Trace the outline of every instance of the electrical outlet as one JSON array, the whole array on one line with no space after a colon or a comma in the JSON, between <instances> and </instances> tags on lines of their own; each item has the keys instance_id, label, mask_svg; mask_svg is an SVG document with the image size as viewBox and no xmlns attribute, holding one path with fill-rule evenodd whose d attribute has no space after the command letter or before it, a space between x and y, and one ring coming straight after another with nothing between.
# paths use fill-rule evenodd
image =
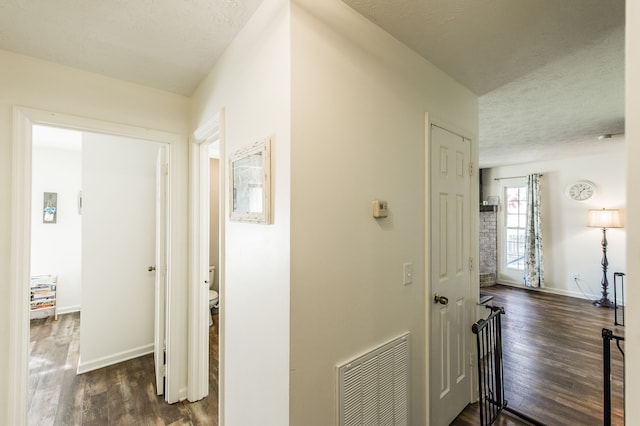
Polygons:
<instances>
[{"instance_id":1,"label":"electrical outlet","mask_svg":"<svg viewBox=\"0 0 640 426\"><path fill-rule=\"evenodd\" d=\"M571 273L571 275L570 276L572 281L575 281L580 280L580 275L577 273Z\"/></svg>"}]
</instances>

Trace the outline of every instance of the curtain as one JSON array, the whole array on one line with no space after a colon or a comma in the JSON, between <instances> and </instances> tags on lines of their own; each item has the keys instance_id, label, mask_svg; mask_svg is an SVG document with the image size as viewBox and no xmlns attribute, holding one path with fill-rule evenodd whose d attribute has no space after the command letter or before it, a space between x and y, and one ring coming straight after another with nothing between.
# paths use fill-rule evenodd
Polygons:
<instances>
[{"instance_id":1,"label":"curtain","mask_svg":"<svg viewBox=\"0 0 640 426\"><path fill-rule=\"evenodd\" d=\"M543 254L542 243L541 214L540 191L540 175L536 174L528 175L527 190L527 225L525 239L525 257L526 261L524 275L524 285L530 287L535 287L544 288L544 282Z\"/></svg>"}]
</instances>

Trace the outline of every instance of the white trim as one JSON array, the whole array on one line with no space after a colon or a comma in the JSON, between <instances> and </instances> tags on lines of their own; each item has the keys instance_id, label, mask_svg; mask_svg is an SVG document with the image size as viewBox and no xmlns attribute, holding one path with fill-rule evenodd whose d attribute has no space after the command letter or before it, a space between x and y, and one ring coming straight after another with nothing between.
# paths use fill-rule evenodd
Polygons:
<instances>
[{"instance_id":1,"label":"white trim","mask_svg":"<svg viewBox=\"0 0 640 426\"><path fill-rule=\"evenodd\" d=\"M10 288L10 336L12 349L10 356L8 416L9 424L18 426L27 424L27 404L29 349L29 315L28 302L30 266L30 247L31 177L32 173L31 160L32 148L31 127L36 124L90 131L170 144L170 163L174 172L170 181L168 218L171 230L169 238L169 275L167 309L167 353L176 354L168 358L167 371L167 402L177 402L180 398L180 376L172 373L174 369L179 372L180 365L186 361L180 358L179 341L172 339L172 325L177 337L183 333L178 324L172 324L169 318L174 315L178 319L185 308L179 305L171 306L174 291L179 297L178 288L172 288L173 281L178 282L187 273L179 267L186 263L184 251L178 246L172 251L173 245L179 243L180 238L173 238L173 232L180 233L184 223L179 223L180 215L172 215L173 210L178 209L177 204L172 204L172 194L181 194L181 161L182 138L177 134L122 124L22 107L13 106L13 133L12 150L13 154L12 189L12 226ZM176 203L180 201L176 195Z\"/></svg>"},{"instance_id":2,"label":"white trim","mask_svg":"<svg viewBox=\"0 0 640 426\"><path fill-rule=\"evenodd\" d=\"M212 119L207 122L203 124L194 131L192 137L192 143L199 144L206 141L214 141L220 139L220 128L221 112L218 112Z\"/></svg>"},{"instance_id":3,"label":"white trim","mask_svg":"<svg viewBox=\"0 0 640 426\"><path fill-rule=\"evenodd\" d=\"M596 300L600 298L602 294L583 293L579 290L577 291L548 287L541 288L537 287L536 288L524 286L522 283L513 282L501 279L496 282L496 284L520 289L530 291L552 294L560 295L575 298L586 300Z\"/></svg>"},{"instance_id":4,"label":"white trim","mask_svg":"<svg viewBox=\"0 0 640 426\"><path fill-rule=\"evenodd\" d=\"M24 143L31 140L32 121L26 111L14 107L13 126L13 141L12 150L13 154L12 217L12 227L10 287L10 325L11 343L10 360L8 414L9 424L16 425L27 425L27 397L29 372L29 328L28 291L30 256L30 222L31 200L31 143Z\"/></svg>"},{"instance_id":5,"label":"white trim","mask_svg":"<svg viewBox=\"0 0 640 426\"><path fill-rule=\"evenodd\" d=\"M209 392L209 312L208 287L203 283L208 279L202 274L209 269L209 189L210 179L208 150L210 144L219 141L221 150L220 173L220 188L224 179L223 167L224 163L224 148L223 129L224 111L222 110L192 133L190 147L190 202L190 237L189 288L188 367L187 396L189 401L197 401L207 396ZM220 305L223 306L224 290L223 260L224 234L224 192L220 191L220 263L218 267L218 279L220 294ZM220 364L219 375L222 371L222 350L219 356ZM222 395L222 380L218 380L220 388L218 395ZM222 337L222 320L219 324L219 336ZM223 316L221 308L219 318Z\"/></svg>"},{"instance_id":6,"label":"white trim","mask_svg":"<svg viewBox=\"0 0 640 426\"><path fill-rule=\"evenodd\" d=\"M154 279L154 346L153 344L156 395L165 395L165 401L168 396L165 379L166 375L167 353L166 336L168 327L167 312L168 269L169 265L168 252L169 221L170 217L168 209L170 200L169 187L169 180L171 176L169 157L169 147L166 143L159 148L156 160L155 205L155 256L156 273Z\"/></svg>"},{"instance_id":7,"label":"white trim","mask_svg":"<svg viewBox=\"0 0 640 426\"><path fill-rule=\"evenodd\" d=\"M425 281L424 284L425 310L424 314L425 352L425 401L424 399L425 409L424 417L428 423L430 416L430 342L431 336L430 317L431 295L431 265L430 260L431 256L430 243L431 239L430 226L431 215L430 214L430 175L431 171L430 164L430 150L431 138L430 130L431 126L430 115L426 111L424 126L424 199L424 237L423 244L424 256L423 263L424 267L423 276Z\"/></svg>"},{"instance_id":8,"label":"white trim","mask_svg":"<svg viewBox=\"0 0 640 426\"><path fill-rule=\"evenodd\" d=\"M509 181L501 181L499 185L502 202L498 207L496 214L496 221L497 243L496 247L497 261L497 280L503 281L505 280L516 285L522 286L524 275L524 269L507 268L507 241L506 243L507 205L508 201L506 195L506 188L527 187L527 180L526 176L510 178Z\"/></svg>"},{"instance_id":9,"label":"white trim","mask_svg":"<svg viewBox=\"0 0 640 426\"><path fill-rule=\"evenodd\" d=\"M81 305L71 305L73 306L60 307L56 309L57 311L58 316L71 313L80 312L81 310Z\"/></svg>"},{"instance_id":10,"label":"white trim","mask_svg":"<svg viewBox=\"0 0 640 426\"><path fill-rule=\"evenodd\" d=\"M55 127L61 127L83 131L90 131L107 134L151 141L155 142L173 144L179 141L180 136L174 133L111 122L84 117L44 111L25 107L15 106L13 112L20 111L22 116L29 120L33 124L45 125ZM31 148L31 143L29 143L27 148Z\"/></svg>"},{"instance_id":11,"label":"white trim","mask_svg":"<svg viewBox=\"0 0 640 426\"><path fill-rule=\"evenodd\" d=\"M78 362L77 374L82 374L102 368L135 358L145 355L154 353L154 344L151 343L140 347L99 358L86 362L81 359Z\"/></svg>"},{"instance_id":12,"label":"white trim","mask_svg":"<svg viewBox=\"0 0 640 426\"><path fill-rule=\"evenodd\" d=\"M218 357L218 426L225 426L225 417L226 361L225 351L226 345L226 304L224 301L226 290L226 216L227 196L224 188L227 188L226 148L225 109L220 110L220 125L219 129L220 151L219 172L220 180L219 231L219 259L220 263L218 267L219 299L219 305L218 346L219 350Z\"/></svg>"}]
</instances>

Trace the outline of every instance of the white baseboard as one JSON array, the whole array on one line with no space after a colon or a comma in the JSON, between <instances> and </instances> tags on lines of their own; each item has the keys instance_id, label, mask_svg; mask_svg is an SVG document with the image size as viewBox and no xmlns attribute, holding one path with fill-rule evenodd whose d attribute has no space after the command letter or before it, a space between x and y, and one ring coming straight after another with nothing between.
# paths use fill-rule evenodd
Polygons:
<instances>
[{"instance_id":1,"label":"white baseboard","mask_svg":"<svg viewBox=\"0 0 640 426\"><path fill-rule=\"evenodd\" d=\"M587 300L595 300L599 299L602 295L588 294L584 294L578 291L573 291L546 287L544 288L535 288L527 287L519 283L512 283L504 281L498 281L497 284L519 288L529 290L561 295L576 298Z\"/></svg>"},{"instance_id":2,"label":"white baseboard","mask_svg":"<svg viewBox=\"0 0 640 426\"><path fill-rule=\"evenodd\" d=\"M152 343L147 345L100 358L86 362L79 358L77 374L81 374L102 368L112 365L148 354L153 353L154 349L154 344Z\"/></svg>"},{"instance_id":3,"label":"white baseboard","mask_svg":"<svg viewBox=\"0 0 640 426\"><path fill-rule=\"evenodd\" d=\"M58 315L69 314L69 313L80 312L82 306L78 305L73 305L71 306L61 307L57 307L57 311Z\"/></svg>"},{"instance_id":4,"label":"white baseboard","mask_svg":"<svg viewBox=\"0 0 640 426\"><path fill-rule=\"evenodd\" d=\"M187 400L187 387L183 387L185 388L181 388L178 393L178 397L179 401L183 401Z\"/></svg>"}]
</instances>

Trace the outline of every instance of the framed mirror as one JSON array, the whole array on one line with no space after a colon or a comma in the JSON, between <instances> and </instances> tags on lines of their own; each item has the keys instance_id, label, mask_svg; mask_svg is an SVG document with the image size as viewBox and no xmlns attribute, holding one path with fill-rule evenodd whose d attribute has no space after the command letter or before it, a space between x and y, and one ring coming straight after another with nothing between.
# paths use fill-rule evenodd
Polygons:
<instances>
[{"instance_id":1,"label":"framed mirror","mask_svg":"<svg viewBox=\"0 0 640 426\"><path fill-rule=\"evenodd\" d=\"M230 212L230 219L236 221L269 224L271 219L271 204L270 139L265 139L232 154L230 158L230 197L231 201Z\"/></svg>"}]
</instances>

